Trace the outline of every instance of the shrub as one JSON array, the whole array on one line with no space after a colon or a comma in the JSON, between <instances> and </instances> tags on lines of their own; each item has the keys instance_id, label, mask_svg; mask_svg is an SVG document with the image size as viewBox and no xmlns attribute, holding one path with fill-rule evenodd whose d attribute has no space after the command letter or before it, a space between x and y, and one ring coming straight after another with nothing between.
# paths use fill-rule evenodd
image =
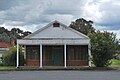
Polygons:
<instances>
[{"instance_id":1,"label":"shrub","mask_svg":"<svg viewBox=\"0 0 120 80\"><path fill-rule=\"evenodd\" d=\"M93 62L96 67L106 67L111 64L111 61L110 61L113 57L113 53L117 50L118 42L116 38L115 34L104 31L106 32L102 32L98 31L95 33L93 33L89 35L91 39L91 49L93 58Z\"/></svg>"},{"instance_id":2,"label":"shrub","mask_svg":"<svg viewBox=\"0 0 120 80\"><path fill-rule=\"evenodd\" d=\"M3 60L2 61L4 65L9 66L16 66L16 61L17 51L16 47L12 48L11 48L3 54ZM20 46L19 53L19 64L20 66L24 65L24 55L22 51L22 48Z\"/></svg>"}]
</instances>

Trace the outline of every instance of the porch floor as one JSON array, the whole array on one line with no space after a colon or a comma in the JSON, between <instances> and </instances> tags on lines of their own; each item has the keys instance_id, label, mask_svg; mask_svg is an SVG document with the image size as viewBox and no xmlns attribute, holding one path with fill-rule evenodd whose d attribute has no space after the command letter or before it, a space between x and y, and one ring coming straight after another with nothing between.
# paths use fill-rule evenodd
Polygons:
<instances>
[{"instance_id":1,"label":"porch floor","mask_svg":"<svg viewBox=\"0 0 120 80\"><path fill-rule=\"evenodd\" d=\"M25 70L23 69L29 70L27 69L32 70L87 70L91 67L87 66L67 66L66 68L63 66L43 66L42 68L38 66L21 66L17 69L19 69L23 70L21 69Z\"/></svg>"}]
</instances>

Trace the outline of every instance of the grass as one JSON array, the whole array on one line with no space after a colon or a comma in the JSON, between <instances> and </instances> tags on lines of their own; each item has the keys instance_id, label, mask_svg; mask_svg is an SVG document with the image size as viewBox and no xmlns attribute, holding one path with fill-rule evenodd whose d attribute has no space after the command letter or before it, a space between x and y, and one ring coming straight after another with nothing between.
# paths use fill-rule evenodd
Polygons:
<instances>
[{"instance_id":1,"label":"grass","mask_svg":"<svg viewBox=\"0 0 120 80\"><path fill-rule=\"evenodd\" d=\"M93 71L95 67L96 70L102 69L105 70L109 69L108 70L110 69L113 70L111 69L116 70L120 70L120 60L115 59L111 59L112 64L105 68L105 67L100 68L96 67L95 66L92 62Z\"/></svg>"},{"instance_id":2,"label":"grass","mask_svg":"<svg viewBox=\"0 0 120 80\"><path fill-rule=\"evenodd\" d=\"M16 67L14 66L0 66L0 70L9 70L16 69Z\"/></svg>"},{"instance_id":3,"label":"grass","mask_svg":"<svg viewBox=\"0 0 120 80\"><path fill-rule=\"evenodd\" d=\"M112 64L116 65L120 65L120 60L114 59L110 60L112 61Z\"/></svg>"},{"instance_id":4,"label":"grass","mask_svg":"<svg viewBox=\"0 0 120 80\"><path fill-rule=\"evenodd\" d=\"M120 60L115 59L111 59L112 64L109 66L115 69L120 69Z\"/></svg>"},{"instance_id":5,"label":"grass","mask_svg":"<svg viewBox=\"0 0 120 80\"><path fill-rule=\"evenodd\" d=\"M114 59L111 60L112 63L109 67L105 68L96 68L93 64L92 67L91 67L87 69L86 67L86 70L110 70L114 69L112 70L120 69L120 60ZM16 67L14 66L0 66L0 71L5 70L16 70ZM84 70L84 69L83 68L83 70Z\"/></svg>"}]
</instances>

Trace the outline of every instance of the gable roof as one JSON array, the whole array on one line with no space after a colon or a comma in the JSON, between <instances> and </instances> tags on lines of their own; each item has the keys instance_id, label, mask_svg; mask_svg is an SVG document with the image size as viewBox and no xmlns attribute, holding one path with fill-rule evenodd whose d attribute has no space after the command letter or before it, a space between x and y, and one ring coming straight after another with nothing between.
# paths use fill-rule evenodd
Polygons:
<instances>
[{"instance_id":1,"label":"gable roof","mask_svg":"<svg viewBox=\"0 0 120 80\"><path fill-rule=\"evenodd\" d=\"M29 39L34 38L32 37L40 33L53 25L53 23L57 23L56 22L60 24L61 26L62 27L68 30L70 31L68 32L71 32L79 36L83 36L82 37L82 38L89 39L89 37L83 34L82 33L75 30L67 26L56 20L50 23L44 27L40 29L29 35L24 38L25 39ZM57 35L58 37L59 39L59 35ZM74 35L70 35L68 36L72 36ZM39 35L38 39L40 37ZM50 38L49 36L48 38ZM77 37L79 38L81 37ZM61 34L61 33L60 32L60 34ZM63 35L63 34L62 33L62 35ZM43 38L44 38L44 37L43 36ZM65 37L64 36L64 38L65 38Z\"/></svg>"},{"instance_id":2,"label":"gable roof","mask_svg":"<svg viewBox=\"0 0 120 80\"><path fill-rule=\"evenodd\" d=\"M10 47L10 45L4 42L0 42L0 48L6 48Z\"/></svg>"}]
</instances>

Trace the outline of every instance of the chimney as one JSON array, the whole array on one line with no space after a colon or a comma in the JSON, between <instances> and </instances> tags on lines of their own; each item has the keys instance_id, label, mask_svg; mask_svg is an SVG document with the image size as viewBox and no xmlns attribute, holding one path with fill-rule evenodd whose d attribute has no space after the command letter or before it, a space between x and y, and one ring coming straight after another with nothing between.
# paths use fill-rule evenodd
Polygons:
<instances>
[{"instance_id":1,"label":"chimney","mask_svg":"<svg viewBox=\"0 0 120 80\"><path fill-rule=\"evenodd\" d=\"M11 47L14 47L14 40L11 40L10 43Z\"/></svg>"}]
</instances>

